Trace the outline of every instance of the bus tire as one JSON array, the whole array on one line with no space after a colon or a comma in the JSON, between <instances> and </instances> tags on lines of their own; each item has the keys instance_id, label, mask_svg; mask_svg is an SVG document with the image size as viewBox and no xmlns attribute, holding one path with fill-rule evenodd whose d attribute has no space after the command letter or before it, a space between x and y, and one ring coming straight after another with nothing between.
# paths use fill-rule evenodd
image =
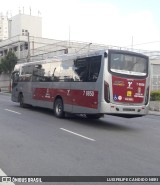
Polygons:
<instances>
[{"instance_id":1,"label":"bus tire","mask_svg":"<svg viewBox=\"0 0 160 185\"><path fill-rule=\"evenodd\" d=\"M57 98L55 101L54 106L54 115L59 118L64 118L65 116L64 109L63 100L61 98Z\"/></svg>"},{"instance_id":2,"label":"bus tire","mask_svg":"<svg viewBox=\"0 0 160 185\"><path fill-rule=\"evenodd\" d=\"M105 115L101 114L86 114L86 117L89 119L99 119Z\"/></svg>"},{"instance_id":3,"label":"bus tire","mask_svg":"<svg viewBox=\"0 0 160 185\"><path fill-rule=\"evenodd\" d=\"M24 104L24 99L23 94L19 94L19 100L20 106L21 108L25 108L26 106L26 104Z\"/></svg>"}]
</instances>

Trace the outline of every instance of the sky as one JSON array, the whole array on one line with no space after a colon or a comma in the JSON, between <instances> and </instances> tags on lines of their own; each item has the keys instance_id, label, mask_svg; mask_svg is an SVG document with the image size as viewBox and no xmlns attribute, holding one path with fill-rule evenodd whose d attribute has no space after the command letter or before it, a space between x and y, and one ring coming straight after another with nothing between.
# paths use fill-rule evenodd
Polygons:
<instances>
[{"instance_id":1,"label":"sky","mask_svg":"<svg viewBox=\"0 0 160 185\"><path fill-rule=\"evenodd\" d=\"M111 45L123 47L129 47L137 49L160 51L160 0L43 0L39 1L35 0L0 0L1 5L0 7L0 11L4 16L8 12L8 16L13 16L19 13L19 11L23 12L23 9L25 14L30 14L30 6L31 8L31 14L37 16L39 11L41 13L42 21L42 37L47 38L62 40L66 40L88 42L100 44Z\"/></svg>"}]
</instances>

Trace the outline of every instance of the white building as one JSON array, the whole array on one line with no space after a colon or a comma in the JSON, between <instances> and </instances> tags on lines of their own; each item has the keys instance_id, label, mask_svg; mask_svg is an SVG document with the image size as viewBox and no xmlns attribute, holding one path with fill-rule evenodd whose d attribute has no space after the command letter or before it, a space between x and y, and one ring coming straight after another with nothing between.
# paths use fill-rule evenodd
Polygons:
<instances>
[{"instance_id":1,"label":"white building","mask_svg":"<svg viewBox=\"0 0 160 185\"><path fill-rule=\"evenodd\" d=\"M13 17L9 20L9 28L10 32L9 33L9 37L14 37L18 35L28 35L28 32L30 36L38 37L42 37L42 18L39 16L35 16L23 14L19 14Z\"/></svg>"},{"instance_id":2,"label":"white building","mask_svg":"<svg viewBox=\"0 0 160 185\"><path fill-rule=\"evenodd\" d=\"M21 59L25 61L30 57L30 51L32 50L34 53L35 48L40 46L42 45L36 44L37 39L34 39L34 37L39 38L43 37L42 36L42 18L38 16L35 16L23 14L19 13L19 14L15 16L8 19L8 18L9 17L0 15L0 60L5 56L7 55L8 51L13 51L17 56L20 61ZM3 74L1 75L0 76L0 89L1 91L2 87L8 89L9 85L10 78L7 74Z\"/></svg>"},{"instance_id":3,"label":"white building","mask_svg":"<svg viewBox=\"0 0 160 185\"><path fill-rule=\"evenodd\" d=\"M39 16L35 16L23 14L19 13L19 14L13 17L8 19L7 17L1 16L0 19L0 38L1 42L0 43L0 59L6 55L10 50L14 52L17 55L18 59L27 58L29 54L28 47L31 51L32 48L33 50L38 47L39 47L39 43L38 45L35 43L37 40L34 42L34 38L42 38L42 18Z\"/></svg>"},{"instance_id":4,"label":"white building","mask_svg":"<svg viewBox=\"0 0 160 185\"><path fill-rule=\"evenodd\" d=\"M0 15L0 41L2 41L8 38L8 18L6 16Z\"/></svg>"}]
</instances>

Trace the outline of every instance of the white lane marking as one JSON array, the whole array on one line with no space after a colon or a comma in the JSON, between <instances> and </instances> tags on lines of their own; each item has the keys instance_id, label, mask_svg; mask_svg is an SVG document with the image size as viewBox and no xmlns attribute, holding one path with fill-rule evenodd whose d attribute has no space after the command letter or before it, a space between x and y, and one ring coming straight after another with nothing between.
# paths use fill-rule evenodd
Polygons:
<instances>
[{"instance_id":1,"label":"white lane marking","mask_svg":"<svg viewBox=\"0 0 160 185\"><path fill-rule=\"evenodd\" d=\"M9 185L16 185L12 182L8 182L2 181L4 182L0 182L0 185L6 185L4 184ZM6 176L7 178L7 176L0 168L0 176ZM5 180L4 178L3 180Z\"/></svg>"},{"instance_id":2,"label":"white lane marking","mask_svg":"<svg viewBox=\"0 0 160 185\"><path fill-rule=\"evenodd\" d=\"M22 114L21 113L11 110L7 109L4 109L4 110L18 114Z\"/></svg>"},{"instance_id":3,"label":"white lane marking","mask_svg":"<svg viewBox=\"0 0 160 185\"><path fill-rule=\"evenodd\" d=\"M62 128L59 128L62 130L73 134L86 139L93 141L96 141L94 139L90 138L87 137L79 134L66 129Z\"/></svg>"}]
</instances>

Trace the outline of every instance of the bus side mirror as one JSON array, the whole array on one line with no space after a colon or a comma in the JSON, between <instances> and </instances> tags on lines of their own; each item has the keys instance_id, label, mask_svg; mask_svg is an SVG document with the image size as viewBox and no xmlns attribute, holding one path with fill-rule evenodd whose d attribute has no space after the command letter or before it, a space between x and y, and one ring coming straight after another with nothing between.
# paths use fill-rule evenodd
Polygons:
<instances>
[{"instance_id":1,"label":"bus side mirror","mask_svg":"<svg viewBox=\"0 0 160 185\"><path fill-rule=\"evenodd\" d=\"M11 75L11 80L12 78L13 82L17 82L19 79L19 73L15 72L14 71Z\"/></svg>"},{"instance_id":2,"label":"bus side mirror","mask_svg":"<svg viewBox=\"0 0 160 185\"><path fill-rule=\"evenodd\" d=\"M107 52L104 52L104 57L107 58L108 56Z\"/></svg>"}]
</instances>

